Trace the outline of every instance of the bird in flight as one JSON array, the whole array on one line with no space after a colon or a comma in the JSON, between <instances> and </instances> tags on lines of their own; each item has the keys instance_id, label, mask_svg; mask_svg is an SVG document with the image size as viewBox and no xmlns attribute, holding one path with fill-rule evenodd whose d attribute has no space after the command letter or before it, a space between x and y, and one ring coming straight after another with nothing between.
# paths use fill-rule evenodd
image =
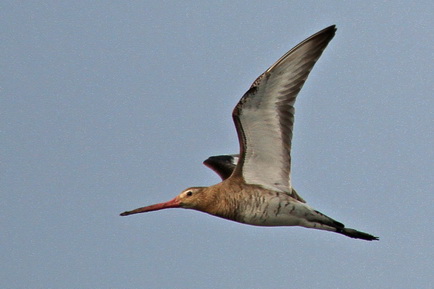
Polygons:
<instances>
[{"instance_id":1,"label":"bird in flight","mask_svg":"<svg viewBox=\"0 0 434 289\"><path fill-rule=\"evenodd\" d=\"M222 179L220 183L207 187L191 187L186 189L170 201L143 207L130 211L123 212L121 216L147 212L170 208L181 208L198 210L215 216L241 223L259 226L297 226L334 232L353 238L368 240L378 240L378 237L350 228L310 207L302 197L293 188L291 182L291 147L294 119L294 104L297 96L313 67L330 41L334 37L336 29L334 25L318 32L300 43L288 52L256 79L235 107L232 114L239 140L240 152L236 155L213 156L204 161L205 165L214 170Z\"/></svg>"}]
</instances>

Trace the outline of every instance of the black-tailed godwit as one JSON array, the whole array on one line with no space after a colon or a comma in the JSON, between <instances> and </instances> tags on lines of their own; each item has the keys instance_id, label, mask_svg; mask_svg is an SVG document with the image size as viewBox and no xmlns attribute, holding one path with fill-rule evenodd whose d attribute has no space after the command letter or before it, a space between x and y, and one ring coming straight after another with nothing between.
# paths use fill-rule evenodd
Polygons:
<instances>
[{"instance_id":1,"label":"black-tailed godwit","mask_svg":"<svg viewBox=\"0 0 434 289\"><path fill-rule=\"evenodd\" d=\"M240 147L240 155L212 156L203 163L220 175L222 182L209 187L192 187L185 190L173 199L167 202L152 205L121 213L122 216L170 208L180 208L193 209L238 222L258 226L298 226L335 232L353 238L368 240L379 240L375 236L349 228L312 208L302 199L292 187L290 173L291 157L290 153L294 119L294 104L297 96L314 65L330 41L334 37L336 29L334 25L322 30L300 43L288 52L256 79L234 109L232 114L238 135Z\"/></svg>"}]
</instances>

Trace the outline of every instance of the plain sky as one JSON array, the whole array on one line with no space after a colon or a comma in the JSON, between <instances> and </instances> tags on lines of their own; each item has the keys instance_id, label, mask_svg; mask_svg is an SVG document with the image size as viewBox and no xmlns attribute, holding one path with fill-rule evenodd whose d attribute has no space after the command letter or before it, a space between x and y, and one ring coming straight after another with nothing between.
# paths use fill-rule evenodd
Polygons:
<instances>
[{"instance_id":1,"label":"plain sky","mask_svg":"<svg viewBox=\"0 0 434 289\"><path fill-rule=\"evenodd\" d=\"M1 116L0 289L123 288L434 288L434 238L433 221L434 201L434 1L160 1L2 1L0 13L0 110ZM294 187L311 206L351 227L379 236L380 242L366 242L327 232L294 227L264 228L239 224L193 211L176 209L126 217L117 216L122 211L171 199L188 186L211 185L219 181L218 176L201 164L209 155L238 153L238 144L231 116L232 109L256 77L288 50L310 35L331 24L337 24L337 33L316 65L297 100L292 166Z\"/></svg>"}]
</instances>

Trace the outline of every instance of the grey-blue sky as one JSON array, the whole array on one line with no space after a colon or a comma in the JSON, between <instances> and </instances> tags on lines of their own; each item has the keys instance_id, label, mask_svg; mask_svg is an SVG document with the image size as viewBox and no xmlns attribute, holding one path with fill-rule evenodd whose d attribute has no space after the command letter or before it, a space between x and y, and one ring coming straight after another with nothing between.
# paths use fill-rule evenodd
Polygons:
<instances>
[{"instance_id":1,"label":"grey-blue sky","mask_svg":"<svg viewBox=\"0 0 434 289\"><path fill-rule=\"evenodd\" d=\"M1 249L0 288L293 288L429 288L433 286L434 233L432 229L434 157L433 81L434 37L431 0L410 5L406 2L288 2L242 1L234 2L194 1L92 2L88 1L24 3L15 1L2 3L1 20L1 158ZM284 53L306 37L331 24L337 24L338 31L314 69L297 101L293 156L293 179L296 189L312 206L349 226L381 236L380 242L364 242L329 233L299 228L260 228L238 224L188 210L171 210L123 218L117 216L123 210L170 199L184 188L193 185L208 185L218 182L218 176L200 164L208 155L238 152L238 145L230 114L234 106L253 80Z\"/></svg>"}]
</instances>

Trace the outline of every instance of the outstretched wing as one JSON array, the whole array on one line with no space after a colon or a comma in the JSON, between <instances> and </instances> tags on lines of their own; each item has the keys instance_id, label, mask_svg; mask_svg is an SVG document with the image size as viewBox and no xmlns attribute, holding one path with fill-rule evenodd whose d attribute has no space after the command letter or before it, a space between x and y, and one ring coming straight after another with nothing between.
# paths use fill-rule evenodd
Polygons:
<instances>
[{"instance_id":1,"label":"outstretched wing","mask_svg":"<svg viewBox=\"0 0 434 289\"><path fill-rule=\"evenodd\" d=\"M242 176L245 182L249 184L256 184L265 188L292 194L290 174L291 157L290 153L294 119L294 105L297 95L302 87L314 65L334 35L336 30L335 26L330 26L308 38L289 51L259 77L255 81L233 110L233 119L237 130L240 146L240 158L232 176Z\"/></svg>"}]
</instances>

